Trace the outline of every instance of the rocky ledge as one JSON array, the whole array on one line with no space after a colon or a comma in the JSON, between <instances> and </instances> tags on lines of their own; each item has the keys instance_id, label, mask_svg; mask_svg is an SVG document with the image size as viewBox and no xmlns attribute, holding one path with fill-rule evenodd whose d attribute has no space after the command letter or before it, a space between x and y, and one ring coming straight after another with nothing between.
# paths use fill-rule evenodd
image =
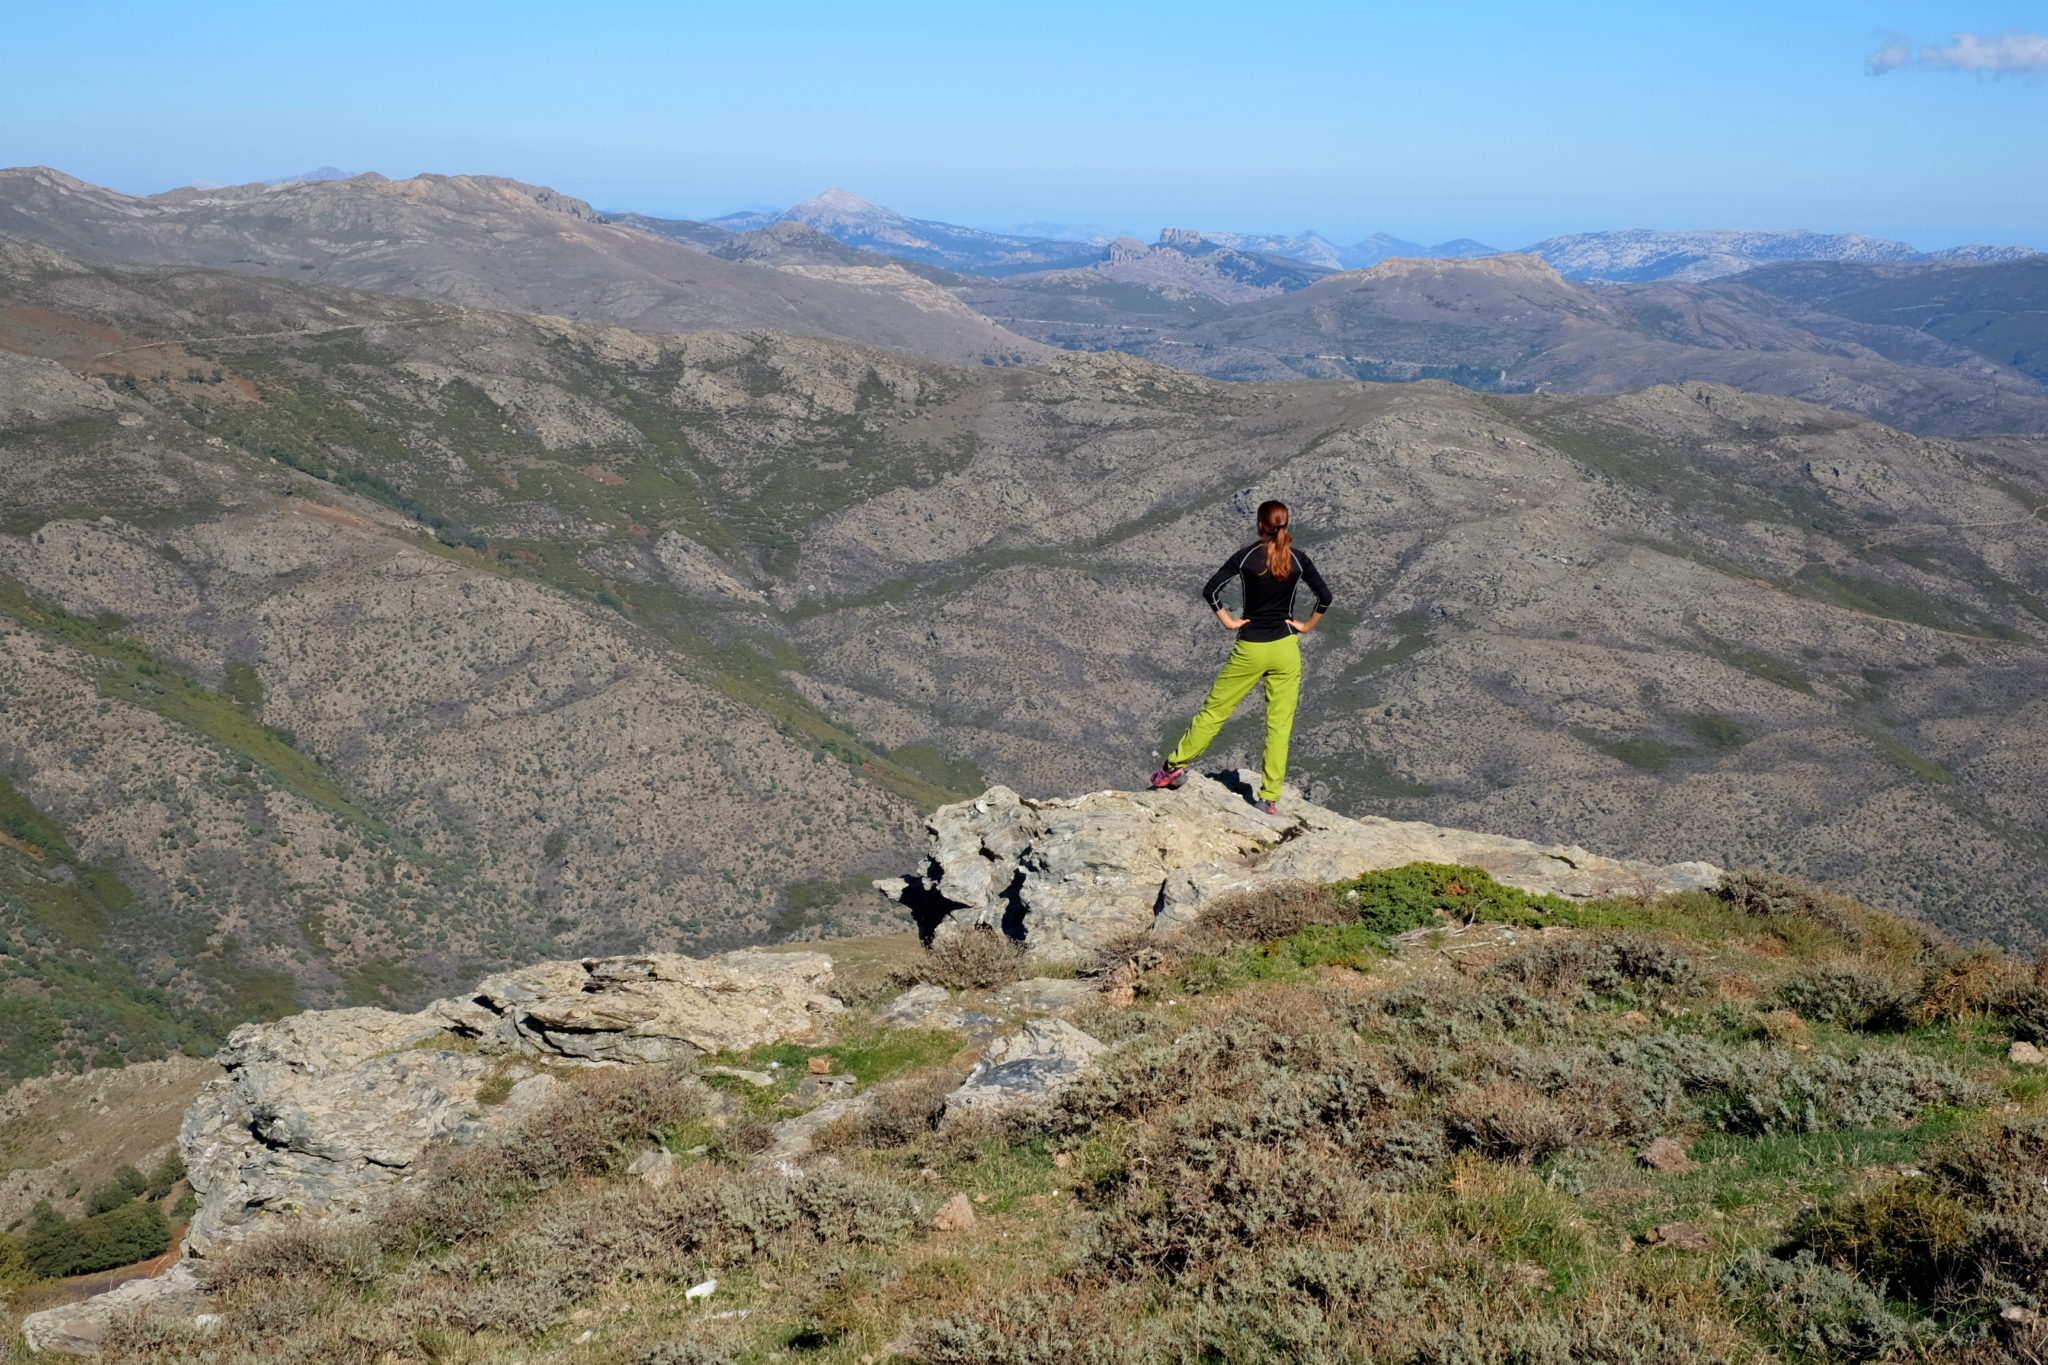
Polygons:
<instances>
[{"instance_id":1,"label":"rocky ledge","mask_svg":"<svg viewBox=\"0 0 2048 1365\"><path fill-rule=\"evenodd\" d=\"M1287 793L1279 816L1268 816L1250 804L1251 774L1191 775L1180 790L1098 792L1070 799L1029 800L1000 785L971 801L943 807L929 819L930 852L918 873L874 884L911 913L924 935L942 937L984 925L1021 939L1042 962L1069 961L1106 942L1136 933L1173 931L1190 923L1203 902L1220 894L1280 879L1340 880L1417 861L1473 865L1522 890L1582 898L1713 886L1721 869L1699 862L1657 866L1597 855L1575 846L1553 846L1424 823L1344 816Z\"/></svg>"}]
</instances>

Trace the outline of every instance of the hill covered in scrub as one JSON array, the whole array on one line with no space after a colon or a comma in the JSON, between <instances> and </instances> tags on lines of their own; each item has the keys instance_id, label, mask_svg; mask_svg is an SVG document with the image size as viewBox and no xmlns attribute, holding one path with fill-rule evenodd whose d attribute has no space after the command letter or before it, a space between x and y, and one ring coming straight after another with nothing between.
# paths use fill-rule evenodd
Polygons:
<instances>
[{"instance_id":1,"label":"hill covered in scrub","mask_svg":"<svg viewBox=\"0 0 2048 1365\"><path fill-rule=\"evenodd\" d=\"M788 966L845 1007L791 1003L779 1041L702 1040L714 1050L589 1071L545 1062L570 979L485 984L511 1032L455 1003L413 1043L380 1053L363 1010L244 1032L233 1087L269 1087L281 1114L298 1113L291 1085L334 1096L341 1039L357 1037L358 1067L447 1066L470 1076L477 1135L351 1219L275 1218L207 1251L170 1296L102 1321L91 1343L107 1361L267 1365L396 1361L1000 1363L1224 1361L1555 1362L2014 1362L2040 1359L2048 1252L2048 1075L2028 1041L2048 1041L2048 971L1781 876L1729 875L1714 888L1635 898L1567 899L1501 884L1480 867L1413 863L1330 883L1271 880L1211 897L1179 928L1102 942L1073 979L1017 980L1032 965L997 932L963 927L926 950L826 943L840 970ZM683 974L589 962L588 1007L617 1029L619 991ZM309 1110L275 1134L280 1159L336 1121Z\"/></svg>"},{"instance_id":2,"label":"hill covered in scrub","mask_svg":"<svg viewBox=\"0 0 2048 1365\"><path fill-rule=\"evenodd\" d=\"M2047 568L2037 535L2048 490L2033 443L1928 441L1826 410L1699 384L1600 398L1482 395L1440 384L1222 384L1118 355L1058 357L1043 367L951 366L825 339L772 333L661 335L189 267L109 264L7 240L0 257L0 790L5 1075L210 1050L238 1021L351 1002L412 1007L491 971L562 954L692 950L872 927L871 878L903 869L921 812L997 780L1023 793L1129 785L1199 700L1222 642L1193 589L1242 538L1256 501L1280 493L1340 597L1312 646L1294 770L1322 806L1629 854L1799 869L1974 937L2037 941ZM1254 717L1226 729L1214 756L1227 763L1253 740Z\"/></svg>"}]
</instances>

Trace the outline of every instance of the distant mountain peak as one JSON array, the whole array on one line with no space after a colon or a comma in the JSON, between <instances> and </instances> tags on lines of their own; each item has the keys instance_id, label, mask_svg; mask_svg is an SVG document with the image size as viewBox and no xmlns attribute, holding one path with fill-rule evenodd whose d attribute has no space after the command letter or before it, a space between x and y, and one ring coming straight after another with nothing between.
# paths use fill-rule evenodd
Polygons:
<instances>
[{"instance_id":1,"label":"distant mountain peak","mask_svg":"<svg viewBox=\"0 0 2048 1365\"><path fill-rule=\"evenodd\" d=\"M795 216L810 210L827 210L832 212L868 216L874 215L899 216L881 205L845 188L835 186L794 206L789 212Z\"/></svg>"}]
</instances>

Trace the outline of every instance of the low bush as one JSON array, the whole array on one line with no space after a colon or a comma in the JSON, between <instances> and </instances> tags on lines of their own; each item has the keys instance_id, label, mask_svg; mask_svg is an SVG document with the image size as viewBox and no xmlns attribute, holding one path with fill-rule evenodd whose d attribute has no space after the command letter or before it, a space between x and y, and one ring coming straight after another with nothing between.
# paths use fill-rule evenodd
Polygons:
<instances>
[{"instance_id":1,"label":"low bush","mask_svg":"<svg viewBox=\"0 0 2048 1365\"><path fill-rule=\"evenodd\" d=\"M1924 1170L1876 1190L1841 1196L1806 1214L1791 1228L1791 1242L1824 1260L1889 1286L1889 1291L1924 1307L1967 1315L1988 1316L2005 1302L2038 1303L2048 1270L2048 1117L2036 1115L1969 1128L1928 1153Z\"/></svg>"},{"instance_id":2,"label":"low bush","mask_svg":"<svg viewBox=\"0 0 2048 1365\"><path fill-rule=\"evenodd\" d=\"M1570 903L1556 896L1535 895L1503 885L1486 872L1475 867L1417 862L1332 884L1329 890L1339 903L1351 910L1357 923L1386 938L1437 923L1495 922L1534 928L1570 911Z\"/></svg>"},{"instance_id":3,"label":"low bush","mask_svg":"<svg viewBox=\"0 0 2048 1365\"><path fill-rule=\"evenodd\" d=\"M1904 1025L1913 993L1892 975L1857 958L1835 958L1812 963L1778 988L1777 997L1785 1006L1807 1021L1863 1031L1894 1029Z\"/></svg>"},{"instance_id":4,"label":"low bush","mask_svg":"<svg viewBox=\"0 0 2048 1365\"><path fill-rule=\"evenodd\" d=\"M1022 980L1025 967L1025 945L992 928L977 926L935 939L920 955L915 965L896 973L898 985L935 984L954 990L995 988Z\"/></svg>"},{"instance_id":5,"label":"low bush","mask_svg":"<svg viewBox=\"0 0 2048 1365\"><path fill-rule=\"evenodd\" d=\"M1196 919L1194 939L1215 944L1262 944L1291 935L1318 924L1331 926L1358 922L1356 907L1340 903L1332 888L1310 881L1280 881L1252 890L1222 894L1204 903Z\"/></svg>"},{"instance_id":6,"label":"low bush","mask_svg":"<svg viewBox=\"0 0 2048 1365\"><path fill-rule=\"evenodd\" d=\"M1136 1302L1087 1283L1069 1283L998 1295L965 1311L942 1316L922 1326L915 1335L915 1357L932 1365L1139 1365L1153 1356Z\"/></svg>"},{"instance_id":7,"label":"low bush","mask_svg":"<svg viewBox=\"0 0 2048 1365\"><path fill-rule=\"evenodd\" d=\"M2025 967L2001 949L1990 945L1984 945L1929 972L1909 1011L1913 1023L1956 1022L1980 1017L2000 1007L2021 988L2032 983Z\"/></svg>"},{"instance_id":8,"label":"low bush","mask_svg":"<svg viewBox=\"0 0 2048 1365\"><path fill-rule=\"evenodd\" d=\"M1490 969L1491 976L1523 985L1528 990L1588 1005L1611 1003L1631 1004L1658 1001L1698 992L1702 977L1692 961L1655 940L1636 934L1577 935L1530 947L1505 958Z\"/></svg>"},{"instance_id":9,"label":"low bush","mask_svg":"<svg viewBox=\"0 0 2048 1365\"><path fill-rule=\"evenodd\" d=\"M1371 1189L1354 1162L1327 1144L1251 1142L1220 1124L1203 1133L1200 1121L1157 1140L1138 1139L1134 1160L1150 1173L1145 1181L1121 1185L1101 1208L1092 1231L1091 1260L1105 1272L1122 1278L1161 1274L1171 1279L1205 1276L1236 1255L1356 1232L1370 1216Z\"/></svg>"},{"instance_id":10,"label":"low bush","mask_svg":"<svg viewBox=\"0 0 2048 1365\"><path fill-rule=\"evenodd\" d=\"M1774 1259L1752 1248L1732 1259L1717 1283L1741 1321L1796 1362L1829 1365L1895 1360L1906 1356L1916 1342L1909 1323L1888 1310L1880 1296L1860 1280L1816 1259L1809 1250L1787 1260Z\"/></svg>"},{"instance_id":11,"label":"low bush","mask_svg":"<svg viewBox=\"0 0 2048 1365\"><path fill-rule=\"evenodd\" d=\"M907 1146L935 1130L944 1112L947 1097L960 1082L957 1074L932 1073L879 1084L868 1092L868 1103L851 1115L824 1129L814 1141L825 1149L862 1147L887 1150Z\"/></svg>"},{"instance_id":12,"label":"low bush","mask_svg":"<svg viewBox=\"0 0 2048 1365\"><path fill-rule=\"evenodd\" d=\"M1440 1107L1448 1134L1456 1144L1474 1149L1490 1157L1526 1164L1572 1146L1589 1136L1589 1121L1599 1122L1585 1107L1561 1105L1558 1100L1526 1084L1500 1077L1458 1090L1443 1100Z\"/></svg>"}]
</instances>

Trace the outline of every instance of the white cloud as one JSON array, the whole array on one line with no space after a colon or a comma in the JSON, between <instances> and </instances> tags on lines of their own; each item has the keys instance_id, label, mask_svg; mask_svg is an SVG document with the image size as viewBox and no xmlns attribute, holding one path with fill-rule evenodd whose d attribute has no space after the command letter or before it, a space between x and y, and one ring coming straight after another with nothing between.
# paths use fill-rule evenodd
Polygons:
<instances>
[{"instance_id":1,"label":"white cloud","mask_svg":"<svg viewBox=\"0 0 2048 1365\"><path fill-rule=\"evenodd\" d=\"M1916 51L1909 40L1899 35L1887 35L1881 46L1867 57L1867 68L1874 76L1905 69L1964 72L1996 76L2048 76L2048 34L2008 33L1989 36L1959 33L1946 46L1925 46Z\"/></svg>"}]
</instances>

